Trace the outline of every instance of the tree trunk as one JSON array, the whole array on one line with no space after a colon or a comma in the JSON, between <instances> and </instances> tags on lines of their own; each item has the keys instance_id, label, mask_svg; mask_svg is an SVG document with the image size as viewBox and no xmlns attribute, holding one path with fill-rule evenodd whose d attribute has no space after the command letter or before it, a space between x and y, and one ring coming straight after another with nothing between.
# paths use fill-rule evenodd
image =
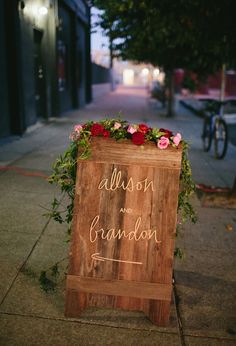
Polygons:
<instances>
[{"instance_id":1,"label":"tree trunk","mask_svg":"<svg viewBox=\"0 0 236 346\"><path fill-rule=\"evenodd\" d=\"M174 79L173 70L170 70L166 72L166 77L167 95L167 117L172 117L175 115L174 108Z\"/></svg>"},{"instance_id":2,"label":"tree trunk","mask_svg":"<svg viewBox=\"0 0 236 346\"><path fill-rule=\"evenodd\" d=\"M110 51L110 77L111 91L114 91L115 89L114 77L113 62L113 42L111 36L110 37L109 47Z\"/></svg>"}]
</instances>

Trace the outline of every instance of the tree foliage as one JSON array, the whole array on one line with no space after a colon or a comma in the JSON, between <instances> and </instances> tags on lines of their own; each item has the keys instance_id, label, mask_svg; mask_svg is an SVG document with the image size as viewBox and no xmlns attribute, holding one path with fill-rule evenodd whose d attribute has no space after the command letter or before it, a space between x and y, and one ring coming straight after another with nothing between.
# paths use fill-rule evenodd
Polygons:
<instances>
[{"instance_id":1,"label":"tree foliage","mask_svg":"<svg viewBox=\"0 0 236 346\"><path fill-rule=\"evenodd\" d=\"M236 53L236 26L234 23L234 0L228 0L224 1L220 0L133 0L94 0L92 4L102 10L100 25L109 35L113 43L113 48L122 58L142 62L150 63L161 66L167 71L176 68L183 68L194 71L201 75L206 75L219 70L223 63L227 63L231 66L235 65ZM117 37L122 40L116 41Z\"/></svg>"}]
</instances>

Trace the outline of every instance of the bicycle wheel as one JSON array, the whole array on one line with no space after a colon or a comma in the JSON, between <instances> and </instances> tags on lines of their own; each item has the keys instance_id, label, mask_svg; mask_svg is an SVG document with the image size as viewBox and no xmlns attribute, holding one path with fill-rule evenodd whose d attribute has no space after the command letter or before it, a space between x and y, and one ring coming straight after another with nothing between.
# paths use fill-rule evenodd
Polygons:
<instances>
[{"instance_id":1,"label":"bicycle wheel","mask_svg":"<svg viewBox=\"0 0 236 346\"><path fill-rule=\"evenodd\" d=\"M202 135L203 145L203 150L206 152L210 150L212 141L211 124L211 119L209 117L205 117L203 125L203 131Z\"/></svg>"},{"instance_id":2,"label":"bicycle wheel","mask_svg":"<svg viewBox=\"0 0 236 346\"><path fill-rule=\"evenodd\" d=\"M215 154L215 158L219 159L223 159L226 154L228 143L228 132L226 122L222 119L220 118L216 120L214 130L214 144Z\"/></svg>"}]
</instances>

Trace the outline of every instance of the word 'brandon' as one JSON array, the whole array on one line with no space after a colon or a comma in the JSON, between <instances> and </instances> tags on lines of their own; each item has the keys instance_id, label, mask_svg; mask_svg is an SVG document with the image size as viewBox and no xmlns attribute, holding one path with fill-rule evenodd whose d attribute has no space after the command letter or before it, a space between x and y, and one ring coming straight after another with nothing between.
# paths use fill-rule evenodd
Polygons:
<instances>
[{"instance_id":1,"label":"word 'brandon'","mask_svg":"<svg viewBox=\"0 0 236 346\"><path fill-rule=\"evenodd\" d=\"M139 230L141 222L141 217L138 217L136 221L134 226L134 230L128 232L124 230L112 228L104 230L103 228L98 228L97 226L99 222L99 215L95 216L91 223L90 228L90 240L92 243L96 241L99 237L104 240L110 241L113 239L120 239L125 238L129 240L132 240L137 241L146 239L149 240L153 238L157 244L162 242L157 239L157 231L155 230L145 230L141 231Z\"/></svg>"},{"instance_id":2,"label":"word 'brandon'","mask_svg":"<svg viewBox=\"0 0 236 346\"><path fill-rule=\"evenodd\" d=\"M122 189L131 192L135 190L142 190L145 192L150 188L153 192L154 190L153 181L148 181L148 179L147 178L143 180L139 181L135 181L132 177L129 178L127 182L122 178L122 173L115 168L112 173L111 177L102 179L99 184L98 189L102 190L102 189L114 191L121 188Z\"/></svg>"}]
</instances>

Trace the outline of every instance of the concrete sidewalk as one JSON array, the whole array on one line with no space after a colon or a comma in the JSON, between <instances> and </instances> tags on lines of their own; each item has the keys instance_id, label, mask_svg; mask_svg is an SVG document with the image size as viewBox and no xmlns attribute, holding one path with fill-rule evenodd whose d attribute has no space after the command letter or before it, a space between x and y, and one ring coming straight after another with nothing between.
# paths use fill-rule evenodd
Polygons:
<instances>
[{"instance_id":1,"label":"concrete sidewalk","mask_svg":"<svg viewBox=\"0 0 236 346\"><path fill-rule=\"evenodd\" d=\"M166 328L155 327L141 312L112 311L107 309L87 309L79 319L69 319L64 317L64 275L61 276L58 289L53 293L45 293L39 288L38 277L41 270L48 268L56 262L61 260L60 267L66 271L68 249L64 227L42 216L54 197L59 195L57 188L48 184L46 178L50 173L52 164L56 157L65 150L69 142L69 134L74 124L93 119L116 116L118 112L122 112L124 118L132 122L145 122L153 126L162 127L181 132L191 145L190 156L195 181L206 185L225 186L232 187L236 171L236 148L231 145L224 160L218 161L213 158L213 153L203 153L201 146L201 120L177 104L177 116L173 119L164 118L161 110L147 98L146 91L141 88L119 88L117 91L109 94L83 109L72 113L68 116L38 127L21 138L14 138L0 147L0 220L0 268L1 272L0 289L0 345L86 345L207 345L236 345L236 214L234 209L203 208L197 197L193 196L193 202L198 214L199 222L195 225L186 225L183 233L177 241L178 245L185 250L186 257L183 261L175 260L175 300L173 298L170 325Z\"/></svg>"}]
</instances>

